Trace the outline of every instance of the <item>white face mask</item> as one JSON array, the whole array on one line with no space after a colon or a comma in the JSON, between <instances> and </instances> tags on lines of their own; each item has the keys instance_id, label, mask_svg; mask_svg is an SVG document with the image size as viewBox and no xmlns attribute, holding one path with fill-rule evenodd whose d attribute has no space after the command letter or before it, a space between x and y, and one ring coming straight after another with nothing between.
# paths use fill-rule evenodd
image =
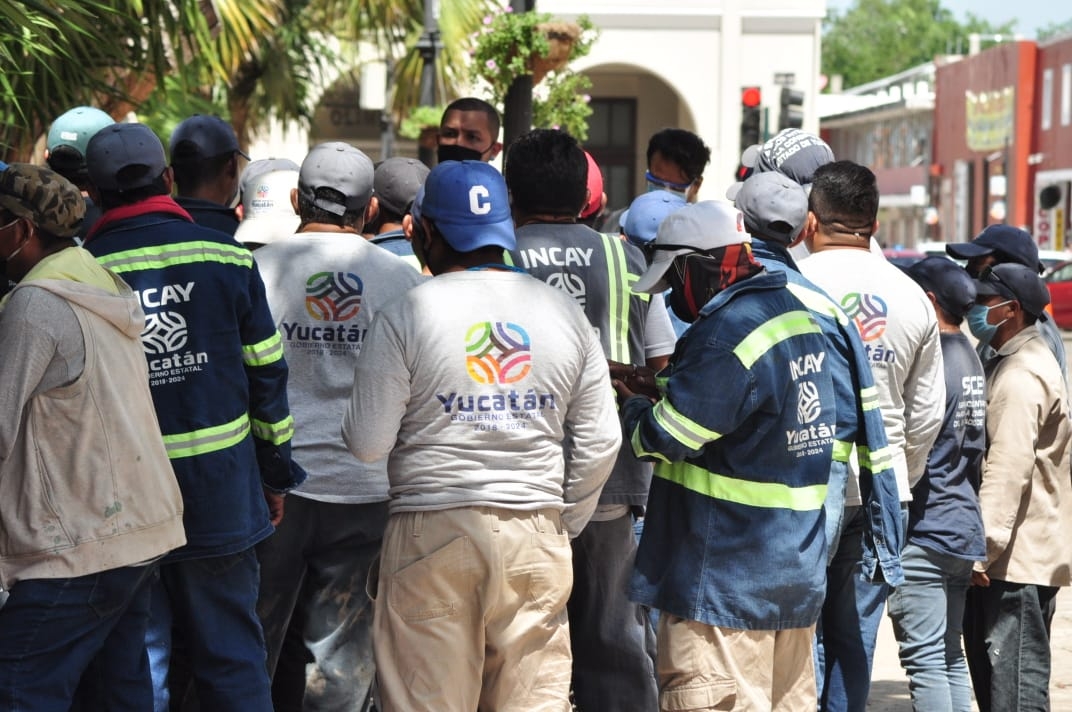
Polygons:
<instances>
[{"instance_id":1,"label":"white face mask","mask_svg":"<svg viewBox=\"0 0 1072 712\"><path fill-rule=\"evenodd\" d=\"M788 248L789 253L795 262L798 263L808 258L811 254L807 247L805 240L802 240L798 243Z\"/></svg>"}]
</instances>

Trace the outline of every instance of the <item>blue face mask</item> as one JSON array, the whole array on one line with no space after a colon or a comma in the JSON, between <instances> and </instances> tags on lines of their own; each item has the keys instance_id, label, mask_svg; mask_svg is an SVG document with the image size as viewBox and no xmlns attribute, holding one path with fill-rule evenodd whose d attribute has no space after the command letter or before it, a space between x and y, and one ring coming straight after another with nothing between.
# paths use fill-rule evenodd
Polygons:
<instances>
[{"instance_id":1,"label":"blue face mask","mask_svg":"<svg viewBox=\"0 0 1072 712\"><path fill-rule=\"evenodd\" d=\"M991 306L987 306L978 304L972 306L967 314L967 318L969 329L974 336L978 339L981 344L989 344L997 330L1007 319L1003 320L997 324L990 324L988 321L989 313L991 309L1009 304L1011 300L1008 300Z\"/></svg>"}]
</instances>

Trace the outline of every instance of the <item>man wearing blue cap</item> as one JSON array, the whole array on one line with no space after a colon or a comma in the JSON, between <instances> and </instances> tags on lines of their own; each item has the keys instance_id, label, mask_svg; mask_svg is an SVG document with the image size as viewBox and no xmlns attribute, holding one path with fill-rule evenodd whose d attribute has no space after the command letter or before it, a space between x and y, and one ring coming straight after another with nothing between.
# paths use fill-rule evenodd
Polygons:
<instances>
[{"instance_id":1,"label":"man wearing blue cap","mask_svg":"<svg viewBox=\"0 0 1072 712\"><path fill-rule=\"evenodd\" d=\"M391 499L377 582L368 584L375 595L374 649L384 712L470 712L474 710L568 710L571 665L566 605L573 579L569 538L578 534L591 516L622 440L605 361L596 333L570 297L504 264L503 252L516 244L506 186L500 174L486 163L447 161L433 169L425 183L414 241L415 252L435 276L385 307L374 320L357 363L351 403L343 421L344 438L355 456L369 463L387 456Z\"/></svg>"},{"instance_id":2,"label":"man wearing blue cap","mask_svg":"<svg viewBox=\"0 0 1072 712\"><path fill-rule=\"evenodd\" d=\"M1059 378L1059 369L1036 325L1050 299L1046 286L1034 268L1006 262L983 270L976 283L977 299L967 317L972 334L986 340L997 350L997 356L986 364L987 407L986 414L987 451L983 462L979 499L986 538L985 560L975 563L965 628L965 644L975 693L981 712L1049 708L1049 685L1051 664L1050 629L1059 588L1072 585L1072 483L1069 479L1070 420L1068 398Z\"/></svg>"},{"instance_id":3,"label":"man wearing blue cap","mask_svg":"<svg viewBox=\"0 0 1072 712\"><path fill-rule=\"evenodd\" d=\"M239 225L236 209L239 203L240 171L239 158L250 159L240 148L236 134L231 125L218 116L195 114L178 124L172 133L169 142L171 165L173 169L177 203L189 212L198 224L234 235Z\"/></svg>"},{"instance_id":4,"label":"man wearing blue cap","mask_svg":"<svg viewBox=\"0 0 1072 712\"><path fill-rule=\"evenodd\" d=\"M171 553L161 564L161 576L153 585L153 603L147 636L157 712L168 710L173 642L186 641L199 701L204 708L248 712L271 711L263 632L255 610L260 577L254 545L270 535L283 515L283 494L304 480L304 473L290 461L290 448L294 425L286 398L287 369L282 342L267 305L263 283L250 252L227 235L199 225L171 198L172 176L161 142L146 125L122 122L100 130L87 145L87 160L94 196L105 212L87 237L86 247L103 265L120 274L138 295L147 318L142 337L153 398L167 450L182 492L187 545Z\"/></svg>"},{"instance_id":5,"label":"man wearing blue cap","mask_svg":"<svg viewBox=\"0 0 1072 712\"><path fill-rule=\"evenodd\" d=\"M991 225L986 228L970 242L946 245L946 252L953 257L967 261L966 270L974 278L978 278L985 268L999 264L1012 263L1024 265L1039 274L1044 270L1039 258L1038 247L1031 235L1022 229L1007 225ZM1036 325L1059 365L1067 387L1067 359L1062 336L1051 318L1046 317L1038 321ZM976 348L984 364L996 354L988 339L984 338L979 340Z\"/></svg>"},{"instance_id":6,"label":"man wearing blue cap","mask_svg":"<svg viewBox=\"0 0 1072 712\"><path fill-rule=\"evenodd\" d=\"M912 489L906 544L901 554L906 581L891 592L888 599L889 613L898 642L901 663L908 675L914 710L970 710L971 692L961 639L965 606L973 562L984 559L986 549L977 491L985 443L986 394L983 367L967 336L960 329L965 317L975 305L976 285L964 269L943 255L925 258L904 271L926 292L938 319L946 387L946 406L942 425L920 481Z\"/></svg>"}]
</instances>

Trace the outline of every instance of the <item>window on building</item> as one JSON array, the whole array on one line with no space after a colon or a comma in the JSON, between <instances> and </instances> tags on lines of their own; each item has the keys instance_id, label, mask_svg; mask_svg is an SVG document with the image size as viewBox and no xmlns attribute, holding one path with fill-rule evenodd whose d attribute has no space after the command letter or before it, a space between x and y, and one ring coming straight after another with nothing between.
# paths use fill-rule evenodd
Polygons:
<instances>
[{"instance_id":1,"label":"window on building","mask_svg":"<svg viewBox=\"0 0 1072 712\"><path fill-rule=\"evenodd\" d=\"M1053 69L1046 69L1043 73L1042 95L1041 106L1041 122L1040 126L1041 130L1050 130L1052 122L1053 100Z\"/></svg>"},{"instance_id":2,"label":"window on building","mask_svg":"<svg viewBox=\"0 0 1072 712\"><path fill-rule=\"evenodd\" d=\"M636 187L635 167L637 158L636 133L636 99L621 99L595 98L590 102L593 112L589 119L589 136L585 146L600 166L604 177L604 191L608 197L608 208L613 209L627 207L635 195Z\"/></svg>"},{"instance_id":3,"label":"window on building","mask_svg":"<svg viewBox=\"0 0 1072 712\"><path fill-rule=\"evenodd\" d=\"M1066 63L1062 68L1061 95L1061 126L1068 126L1072 121L1072 65Z\"/></svg>"}]
</instances>

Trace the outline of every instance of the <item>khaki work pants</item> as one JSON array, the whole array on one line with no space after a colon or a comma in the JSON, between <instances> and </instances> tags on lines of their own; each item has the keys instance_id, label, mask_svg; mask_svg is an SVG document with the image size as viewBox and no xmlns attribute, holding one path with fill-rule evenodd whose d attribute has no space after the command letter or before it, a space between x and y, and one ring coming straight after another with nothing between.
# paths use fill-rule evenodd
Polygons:
<instances>
[{"instance_id":1,"label":"khaki work pants","mask_svg":"<svg viewBox=\"0 0 1072 712\"><path fill-rule=\"evenodd\" d=\"M568 712L571 662L566 606L572 585L571 547L556 510L521 511L487 507L470 507L390 515L384 539L374 611L373 643L381 705L383 712Z\"/></svg>"},{"instance_id":2,"label":"khaki work pants","mask_svg":"<svg viewBox=\"0 0 1072 712\"><path fill-rule=\"evenodd\" d=\"M663 612L659 618L657 638L657 671L661 712L675 712L687 710L731 710L735 712L813 712L817 707L816 687L812 646L814 627L776 631L743 630L718 627L680 618Z\"/></svg>"}]
</instances>

